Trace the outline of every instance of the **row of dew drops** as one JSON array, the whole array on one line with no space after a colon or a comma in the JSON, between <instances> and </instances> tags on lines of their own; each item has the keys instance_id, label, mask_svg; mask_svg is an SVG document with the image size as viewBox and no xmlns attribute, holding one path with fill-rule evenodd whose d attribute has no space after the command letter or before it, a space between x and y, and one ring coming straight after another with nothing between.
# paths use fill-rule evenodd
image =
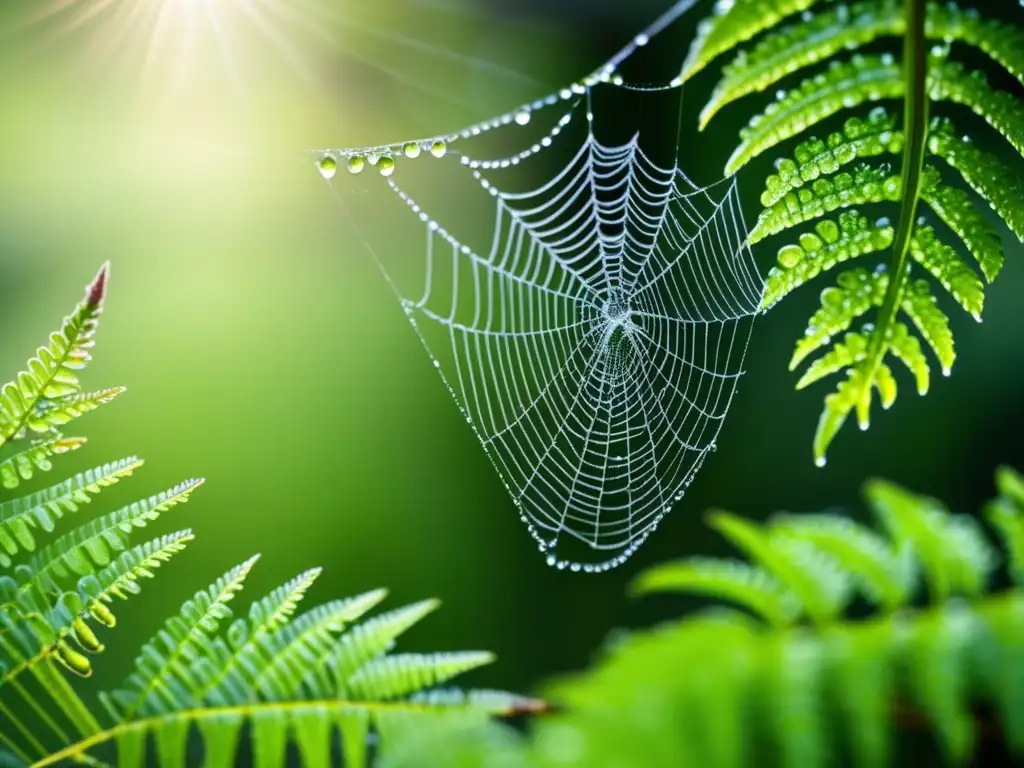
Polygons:
<instances>
[{"instance_id":1,"label":"row of dew drops","mask_svg":"<svg viewBox=\"0 0 1024 768\"><path fill-rule=\"evenodd\" d=\"M322 177L329 182L336 174L340 164L344 163L349 173L355 175L361 173L368 165L375 166L382 176L389 177L395 172L396 158L401 155L414 160L427 151L436 158L442 158L447 154L449 145L455 140L472 138L488 131L515 123L520 126L528 126L534 112L559 103L577 98L599 83L610 83L617 86L625 84L622 76L616 73L614 64L607 64L601 69L587 77L543 98L494 118L477 124L450 135L378 147L353 150L320 150L315 152L318 157L316 164ZM638 36L634 45L644 45L647 41L646 36Z\"/></svg>"}]
</instances>

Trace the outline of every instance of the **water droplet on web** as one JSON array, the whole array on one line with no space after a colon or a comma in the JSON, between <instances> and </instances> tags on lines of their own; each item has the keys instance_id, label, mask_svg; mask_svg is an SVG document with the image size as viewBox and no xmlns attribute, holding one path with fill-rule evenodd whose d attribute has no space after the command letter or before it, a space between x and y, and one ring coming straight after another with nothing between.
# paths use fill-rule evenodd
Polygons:
<instances>
[{"instance_id":1,"label":"water droplet on web","mask_svg":"<svg viewBox=\"0 0 1024 768\"><path fill-rule=\"evenodd\" d=\"M649 36L645 34L638 34L634 39L634 45L641 47L646 45L649 41Z\"/></svg>"},{"instance_id":2,"label":"water droplet on web","mask_svg":"<svg viewBox=\"0 0 1024 768\"><path fill-rule=\"evenodd\" d=\"M387 177L393 174L395 167L395 160L389 156L382 156L377 163L378 169L381 175Z\"/></svg>"},{"instance_id":3,"label":"water droplet on web","mask_svg":"<svg viewBox=\"0 0 1024 768\"><path fill-rule=\"evenodd\" d=\"M337 162L333 155L329 154L325 154L318 163L318 167L321 175L325 180L329 180L333 178L337 169Z\"/></svg>"},{"instance_id":4,"label":"water droplet on web","mask_svg":"<svg viewBox=\"0 0 1024 768\"><path fill-rule=\"evenodd\" d=\"M515 121L518 125L523 126L527 125L531 119L531 114L530 110L526 109L520 109L515 115Z\"/></svg>"},{"instance_id":5,"label":"water droplet on web","mask_svg":"<svg viewBox=\"0 0 1024 768\"><path fill-rule=\"evenodd\" d=\"M551 566L555 566L557 559L554 553L549 553L546 558L547 565Z\"/></svg>"},{"instance_id":6,"label":"water droplet on web","mask_svg":"<svg viewBox=\"0 0 1024 768\"><path fill-rule=\"evenodd\" d=\"M411 159L417 158L421 153L421 147L416 142L408 142L403 146L403 151L406 156Z\"/></svg>"},{"instance_id":7,"label":"water droplet on web","mask_svg":"<svg viewBox=\"0 0 1024 768\"><path fill-rule=\"evenodd\" d=\"M447 143L442 139L437 139L431 144L430 151L434 157L439 158L443 157L447 151Z\"/></svg>"},{"instance_id":8,"label":"water droplet on web","mask_svg":"<svg viewBox=\"0 0 1024 768\"><path fill-rule=\"evenodd\" d=\"M436 368L440 368L441 366L440 361L435 359L433 362L434 367Z\"/></svg>"}]
</instances>

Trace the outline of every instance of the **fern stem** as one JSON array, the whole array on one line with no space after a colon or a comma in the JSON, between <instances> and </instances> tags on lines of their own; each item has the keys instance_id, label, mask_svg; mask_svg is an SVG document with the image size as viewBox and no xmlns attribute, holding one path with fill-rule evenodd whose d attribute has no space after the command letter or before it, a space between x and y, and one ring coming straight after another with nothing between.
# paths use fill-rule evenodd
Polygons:
<instances>
[{"instance_id":1,"label":"fern stem","mask_svg":"<svg viewBox=\"0 0 1024 768\"><path fill-rule=\"evenodd\" d=\"M904 121L905 143L902 162L902 191L899 220L893 244L893 261L892 276L879 313L875 332L872 336L866 361L868 387L873 380L884 355L887 334L895 319L908 277L907 263L921 192L928 126L928 72L925 0L905 0L906 30L904 41Z\"/></svg>"}]
</instances>

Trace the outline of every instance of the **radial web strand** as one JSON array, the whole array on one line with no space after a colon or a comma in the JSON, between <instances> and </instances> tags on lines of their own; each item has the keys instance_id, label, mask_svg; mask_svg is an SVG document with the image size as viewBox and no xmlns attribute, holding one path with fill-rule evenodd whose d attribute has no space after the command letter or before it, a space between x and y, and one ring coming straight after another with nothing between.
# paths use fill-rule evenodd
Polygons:
<instances>
[{"instance_id":1,"label":"radial web strand","mask_svg":"<svg viewBox=\"0 0 1024 768\"><path fill-rule=\"evenodd\" d=\"M645 124L623 133L621 108L607 120L594 106L598 92L628 92L617 67L690 6L682 2L593 75L549 97L451 135L363 149L317 150L315 158L360 231L377 230L366 242L452 396L490 458L549 565L595 572L621 564L650 534L684 492L712 450L733 398L764 285L750 250L734 177L700 188L679 168L677 145L667 154L653 141L645 145ZM353 174L375 165L394 204L365 217L358 212L367 190L346 198L334 170L343 165ZM478 156L476 148L489 133L501 156ZM432 152L418 177L406 159ZM680 93L676 83L648 90ZM399 219L413 226L399 235Z\"/></svg>"}]
</instances>

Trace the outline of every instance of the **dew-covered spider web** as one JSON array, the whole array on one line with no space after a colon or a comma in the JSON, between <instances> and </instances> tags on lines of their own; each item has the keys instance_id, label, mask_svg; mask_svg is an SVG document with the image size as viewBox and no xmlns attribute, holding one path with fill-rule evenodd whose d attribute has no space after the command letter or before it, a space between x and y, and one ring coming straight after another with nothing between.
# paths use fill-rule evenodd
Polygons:
<instances>
[{"instance_id":1,"label":"dew-covered spider web","mask_svg":"<svg viewBox=\"0 0 1024 768\"><path fill-rule=\"evenodd\" d=\"M679 3L590 77L496 118L450 134L374 147L317 150L314 156L322 174L331 182L460 410L504 482L524 522L551 566L595 572L619 565L643 543L685 491L712 450L732 402L764 284L749 249L735 178L697 186L678 165L682 149L675 131L681 95L679 83L640 87L626 83L619 67L688 10L693 0Z\"/></svg>"}]
</instances>

